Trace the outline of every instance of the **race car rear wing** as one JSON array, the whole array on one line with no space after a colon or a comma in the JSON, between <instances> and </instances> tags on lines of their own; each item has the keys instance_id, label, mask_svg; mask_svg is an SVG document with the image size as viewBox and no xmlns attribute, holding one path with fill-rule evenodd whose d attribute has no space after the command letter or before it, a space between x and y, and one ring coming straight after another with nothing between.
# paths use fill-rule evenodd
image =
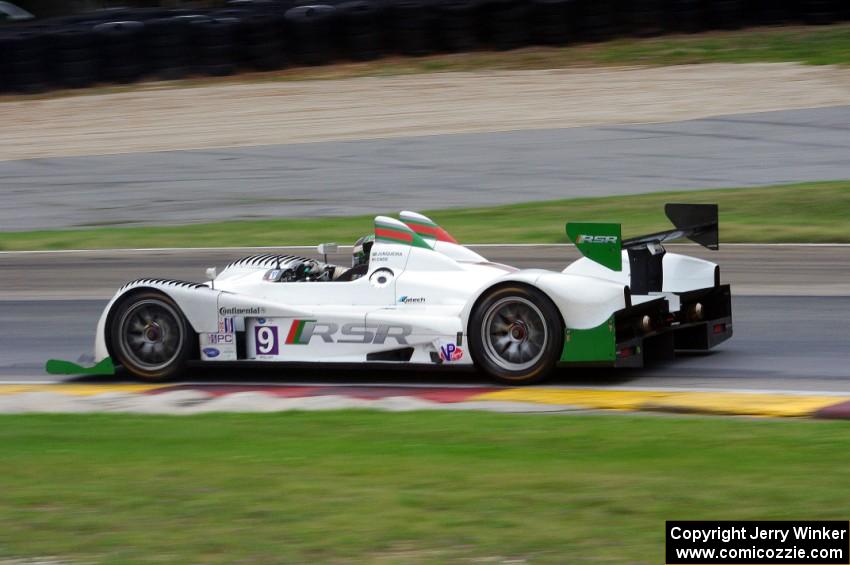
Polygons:
<instances>
[{"instance_id":1,"label":"race car rear wing","mask_svg":"<svg viewBox=\"0 0 850 565\"><path fill-rule=\"evenodd\" d=\"M634 249L677 239L686 238L712 250L718 250L719 244L718 205L714 204L679 204L667 203L665 207L665 213L676 229L630 238L622 242L622 249Z\"/></svg>"},{"instance_id":2,"label":"race car rear wing","mask_svg":"<svg viewBox=\"0 0 850 565\"><path fill-rule=\"evenodd\" d=\"M644 235L622 240L620 224L606 223L572 222L566 225L567 235L585 257L615 271L622 271L622 250L627 250L629 259L631 293L642 294L661 290L663 273L662 264L663 257L666 252L662 244L672 240L686 238L709 249L715 250L719 248L718 205L714 204L679 204L667 203L664 212L676 229Z\"/></svg>"}]
</instances>

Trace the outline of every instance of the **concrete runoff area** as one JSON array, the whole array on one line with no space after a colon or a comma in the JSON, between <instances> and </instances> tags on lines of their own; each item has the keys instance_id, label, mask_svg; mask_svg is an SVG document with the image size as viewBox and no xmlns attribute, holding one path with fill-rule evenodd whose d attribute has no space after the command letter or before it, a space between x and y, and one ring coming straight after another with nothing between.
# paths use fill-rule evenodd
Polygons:
<instances>
[{"instance_id":1,"label":"concrete runoff area","mask_svg":"<svg viewBox=\"0 0 850 565\"><path fill-rule=\"evenodd\" d=\"M0 161L0 192L5 202L0 214L0 230L11 231L120 225L177 224L248 219L371 214L408 209L421 210L503 204L587 196L621 195L672 190L738 187L850 178L850 106L833 107L713 117L684 122L442 135L127 154Z\"/></svg>"}]
</instances>

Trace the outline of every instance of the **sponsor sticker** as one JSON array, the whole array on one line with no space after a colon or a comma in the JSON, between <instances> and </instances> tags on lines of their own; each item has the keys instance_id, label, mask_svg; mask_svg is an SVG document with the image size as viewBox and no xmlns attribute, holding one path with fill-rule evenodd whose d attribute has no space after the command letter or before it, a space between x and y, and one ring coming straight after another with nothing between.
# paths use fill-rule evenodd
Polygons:
<instances>
[{"instance_id":1,"label":"sponsor sticker","mask_svg":"<svg viewBox=\"0 0 850 565\"><path fill-rule=\"evenodd\" d=\"M406 324L392 324L353 322L348 323L323 321L319 319L267 318L249 318L246 327L246 345L248 358L262 360L275 360L281 358L296 359L303 355L303 360L318 360L311 351L318 347L322 351L330 351L339 346L358 346L369 345L393 347L410 345L408 340L413 332L413 326Z\"/></svg>"},{"instance_id":2,"label":"sponsor sticker","mask_svg":"<svg viewBox=\"0 0 850 565\"><path fill-rule=\"evenodd\" d=\"M426 302L426 298L422 297L412 297L406 295L399 297L398 302L402 304L420 304Z\"/></svg>"},{"instance_id":3,"label":"sponsor sticker","mask_svg":"<svg viewBox=\"0 0 850 565\"><path fill-rule=\"evenodd\" d=\"M331 322L324 322L316 320L305 320L293 319L284 342L288 345L306 345L312 342L366 344L381 344L393 342L403 345L408 345L406 338L412 333L412 327L405 324L375 324L349 323L341 325Z\"/></svg>"},{"instance_id":4,"label":"sponsor sticker","mask_svg":"<svg viewBox=\"0 0 850 565\"><path fill-rule=\"evenodd\" d=\"M204 361L210 360L225 361L237 360L237 356L236 335L234 331L222 332L199 333L199 341L201 352L201 360ZM219 326L220 329L229 328L233 328L232 322L228 323L220 319Z\"/></svg>"},{"instance_id":5,"label":"sponsor sticker","mask_svg":"<svg viewBox=\"0 0 850 565\"><path fill-rule=\"evenodd\" d=\"M450 363L459 361L463 359L464 352L462 348L452 343L448 343L440 347L440 358L443 362Z\"/></svg>"},{"instance_id":6,"label":"sponsor sticker","mask_svg":"<svg viewBox=\"0 0 850 565\"><path fill-rule=\"evenodd\" d=\"M207 343L216 345L227 344L231 344L235 343L235 335L232 333L207 333Z\"/></svg>"},{"instance_id":7,"label":"sponsor sticker","mask_svg":"<svg viewBox=\"0 0 850 565\"><path fill-rule=\"evenodd\" d=\"M219 318L219 326L218 333L235 333L235 326L234 319L231 317Z\"/></svg>"},{"instance_id":8,"label":"sponsor sticker","mask_svg":"<svg viewBox=\"0 0 850 565\"><path fill-rule=\"evenodd\" d=\"M219 307L219 315L224 316L232 316L236 315L240 316L247 315L260 315L265 314L265 307Z\"/></svg>"}]
</instances>

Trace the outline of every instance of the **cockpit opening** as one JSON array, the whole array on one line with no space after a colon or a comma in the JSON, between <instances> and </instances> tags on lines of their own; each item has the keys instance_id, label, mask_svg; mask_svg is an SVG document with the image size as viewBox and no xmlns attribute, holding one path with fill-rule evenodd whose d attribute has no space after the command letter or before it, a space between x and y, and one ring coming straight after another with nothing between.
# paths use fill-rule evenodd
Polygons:
<instances>
[{"instance_id":1,"label":"cockpit opening","mask_svg":"<svg viewBox=\"0 0 850 565\"><path fill-rule=\"evenodd\" d=\"M357 280L368 273L370 256L375 237L372 233L358 239L353 247L351 268L332 264L326 262L327 250L332 248L330 244L323 244L319 246L319 252L323 254L325 261L311 260L300 260L289 263L283 267L269 270L263 278L268 282L325 282L329 281L346 282Z\"/></svg>"}]
</instances>

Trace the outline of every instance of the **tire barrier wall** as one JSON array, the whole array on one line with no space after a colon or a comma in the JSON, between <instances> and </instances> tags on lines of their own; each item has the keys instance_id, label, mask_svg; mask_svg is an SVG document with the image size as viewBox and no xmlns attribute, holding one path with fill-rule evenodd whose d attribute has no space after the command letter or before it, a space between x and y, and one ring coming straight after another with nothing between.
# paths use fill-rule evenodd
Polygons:
<instances>
[{"instance_id":1,"label":"tire barrier wall","mask_svg":"<svg viewBox=\"0 0 850 565\"><path fill-rule=\"evenodd\" d=\"M717 29L736 29L744 26L794 24L824 25L850 19L850 3L845 0L232 0L222 9L107 9L71 16L0 27L0 92L37 93L56 88L80 88L99 83L129 83L146 78L172 80L194 75L224 76L243 71L269 71L295 65L320 65L336 60L366 61L393 54L416 56L481 49L507 50L532 45L560 45L629 36L651 36L666 33L689 33Z\"/></svg>"}]
</instances>

